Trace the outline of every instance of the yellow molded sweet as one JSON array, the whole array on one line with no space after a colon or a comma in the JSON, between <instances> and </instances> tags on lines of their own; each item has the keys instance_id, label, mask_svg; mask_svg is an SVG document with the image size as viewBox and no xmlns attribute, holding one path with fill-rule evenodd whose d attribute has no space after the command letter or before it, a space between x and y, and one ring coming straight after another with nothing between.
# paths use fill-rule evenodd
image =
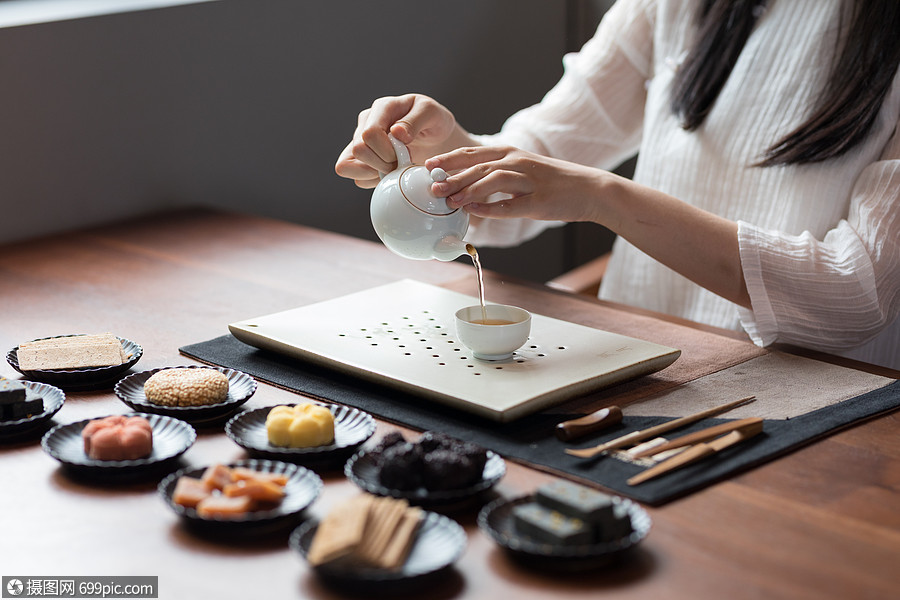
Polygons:
<instances>
[{"instance_id":1,"label":"yellow molded sweet","mask_svg":"<svg viewBox=\"0 0 900 600\"><path fill-rule=\"evenodd\" d=\"M311 447L331 444L334 440L334 417L329 409L321 405L307 403L290 406L276 406L269 413L266 420L266 427L269 441L272 445L282 447Z\"/></svg>"}]
</instances>

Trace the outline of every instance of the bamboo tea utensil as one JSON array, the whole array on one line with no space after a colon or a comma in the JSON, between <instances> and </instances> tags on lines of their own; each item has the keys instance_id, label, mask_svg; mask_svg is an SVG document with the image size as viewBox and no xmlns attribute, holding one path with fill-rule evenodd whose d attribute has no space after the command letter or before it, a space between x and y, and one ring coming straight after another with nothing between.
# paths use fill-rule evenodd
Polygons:
<instances>
[{"instance_id":1,"label":"bamboo tea utensil","mask_svg":"<svg viewBox=\"0 0 900 600\"><path fill-rule=\"evenodd\" d=\"M647 469L639 474L627 480L628 485L634 486L707 457L724 449L753 437L762 431L763 426L762 419L760 421L742 429L735 430L708 443L704 442L698 443L667 460Z\"/></svg>"},{"instance_id":2,"label":"bamboo tea utensil","mask_svg":"<svg viewBox=\"0 0 900 600\"><path fill-rule=\"evenodd\" d=\"M591 458L603 452L628 446L703 419L709 417L721 414L739 406L746 404L755 400L755 396L751 396L720 405L688 416L677 418L671 421L643 430L636 431L591 448L579 449L564 449L567 454L582 458Z\"/></svg>"},{"instance_id":3,"label":"bamboo tea utensil","mask_svg":"<svg viewBox=\"0 0 900 600\"><path fill-rule=\"evenodd\" d=\"M654 447L647 448L637 452L633 450L629 451L629 455L633 458L641 458L661 453L673 449L691 445L713 439L723 434L748 428L752 429L757 423L762 423L762 419L758 417L751 417L717 425L689 434L674 439Z\"/></svg>"}]
</instances>

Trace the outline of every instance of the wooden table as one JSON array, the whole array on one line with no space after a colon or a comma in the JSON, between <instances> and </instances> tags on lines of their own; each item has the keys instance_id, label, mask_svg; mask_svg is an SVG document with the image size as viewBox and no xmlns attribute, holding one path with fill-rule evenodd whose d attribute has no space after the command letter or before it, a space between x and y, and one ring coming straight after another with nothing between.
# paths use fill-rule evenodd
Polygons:
<instances>
[{"instance_id":1,"label":"wooden table","mask_svg":"<svg viewBox=\"0 0 900 600\"><path fill-rule=\"evenodd\" d=\"M652 532L631 559L614 569L579 575L550 576L520 568L476 528L474 514L460 517L469 537L465 555L429 598L710 598L888 598L900 593L900 414L896 412L842 432L723 483L650 511ZM472 277L472 269L465 264L406 261L375 244L268 219L200 210L177 213L0 247L0 348L10 348L28 339L69 333L110 331L141 343L145 353L135 370L192 363L178 353L179 346L223 335L229 322L307 304L406 277L442 285ZM161 598L332 598L341 596L322 584L287 547L285 537L224 543L198 537L188 532L155 492L155 482L101 486L70 478L35 440L0 444L0 575L158 575ZM53 422L63 423L130 410L108 391L71 393ZM218 430L200 430L197 442L184 456L184 462L196 466L242 459L245 453ZM511 462L497 492L511 496L531 491L552 476ZM356 488L339 475L330 475L311 513L321 517L334 502L356 493ZM262 384L247 408L297 401L297 395ZM566 297L595 311L603 303ZM0 375L16 378L20 375L3 362ZM379 422L376 438L395 426ZM504 279L495 275L490 280L501 286Z\"/></svg>"}]
</instances>

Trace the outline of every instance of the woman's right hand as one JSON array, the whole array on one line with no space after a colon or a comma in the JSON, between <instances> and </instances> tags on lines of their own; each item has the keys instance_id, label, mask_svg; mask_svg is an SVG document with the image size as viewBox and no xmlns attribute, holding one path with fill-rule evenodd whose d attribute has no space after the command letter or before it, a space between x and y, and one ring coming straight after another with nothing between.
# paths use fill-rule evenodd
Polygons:
<instances>
[{"instance_id":1,"label":"woman's right hand","mask_svg":"<svg viewBox=\"0 0 900 600\"><path fill-rule=\"evenodd\" d=\"M388 132L409 148L413 162L420 163L434 155L449 151L463 145L473 145L474 141L456 122L454 115L446 108L428 96L417 94L407 94L402 96L378 98L372 106L359 114L357 126L351 141L341 153L335 166L336 173L342 177L353 179L358 186L364 188L374 188L379 180L379 173L388 173L395 168L397 159L388 136Z\"/></svg>"}]
</instances>

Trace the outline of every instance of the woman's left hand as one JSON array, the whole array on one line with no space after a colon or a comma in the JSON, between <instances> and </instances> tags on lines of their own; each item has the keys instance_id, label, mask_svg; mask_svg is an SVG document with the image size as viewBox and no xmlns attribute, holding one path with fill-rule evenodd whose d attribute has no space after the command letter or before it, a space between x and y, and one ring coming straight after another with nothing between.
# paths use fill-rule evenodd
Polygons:
<instances>
[{"instance_id":1,"label":"woman's left hand","mask_svg":"<svg viewBox=\"0 0 900 600\"><path fill-rule=\"evenodd\" d=\"M430 170L439 167L452 174L443 182L433 184L432 191L435 195L448 198L448 205L452 208L462 207L473 216L488 218L528 218L538 220L581 221L596 221L598 216L595 200L605 177L615 177L603 171L535 154L511 147L466 147L428 159L424 165ZM488 202L488 198L495 193L505 194L508 198L497 202Z\"/></svg>"},{"instance_id":2,"label":"woman's left hand","mask_svg":"<svg viewBox=\"0 0 900 600\"><path fill-rule=\"evenodd\" d=\"M742 306L749 307L750 303L741 265L736 222L702 210L667 194L605 171L534 154L510 147L476 147L458 149L426 160L425 166L430 169L439 167L452 175L443 182L433 184L432 193L447 198L450 208L461 207L476 217L501 219L522 217L539 220L592 221L608 228L663 264L717 294ZM489 197L496 193L506 194L508 199L489 203Z\"/></svg>"}]
</instances>

